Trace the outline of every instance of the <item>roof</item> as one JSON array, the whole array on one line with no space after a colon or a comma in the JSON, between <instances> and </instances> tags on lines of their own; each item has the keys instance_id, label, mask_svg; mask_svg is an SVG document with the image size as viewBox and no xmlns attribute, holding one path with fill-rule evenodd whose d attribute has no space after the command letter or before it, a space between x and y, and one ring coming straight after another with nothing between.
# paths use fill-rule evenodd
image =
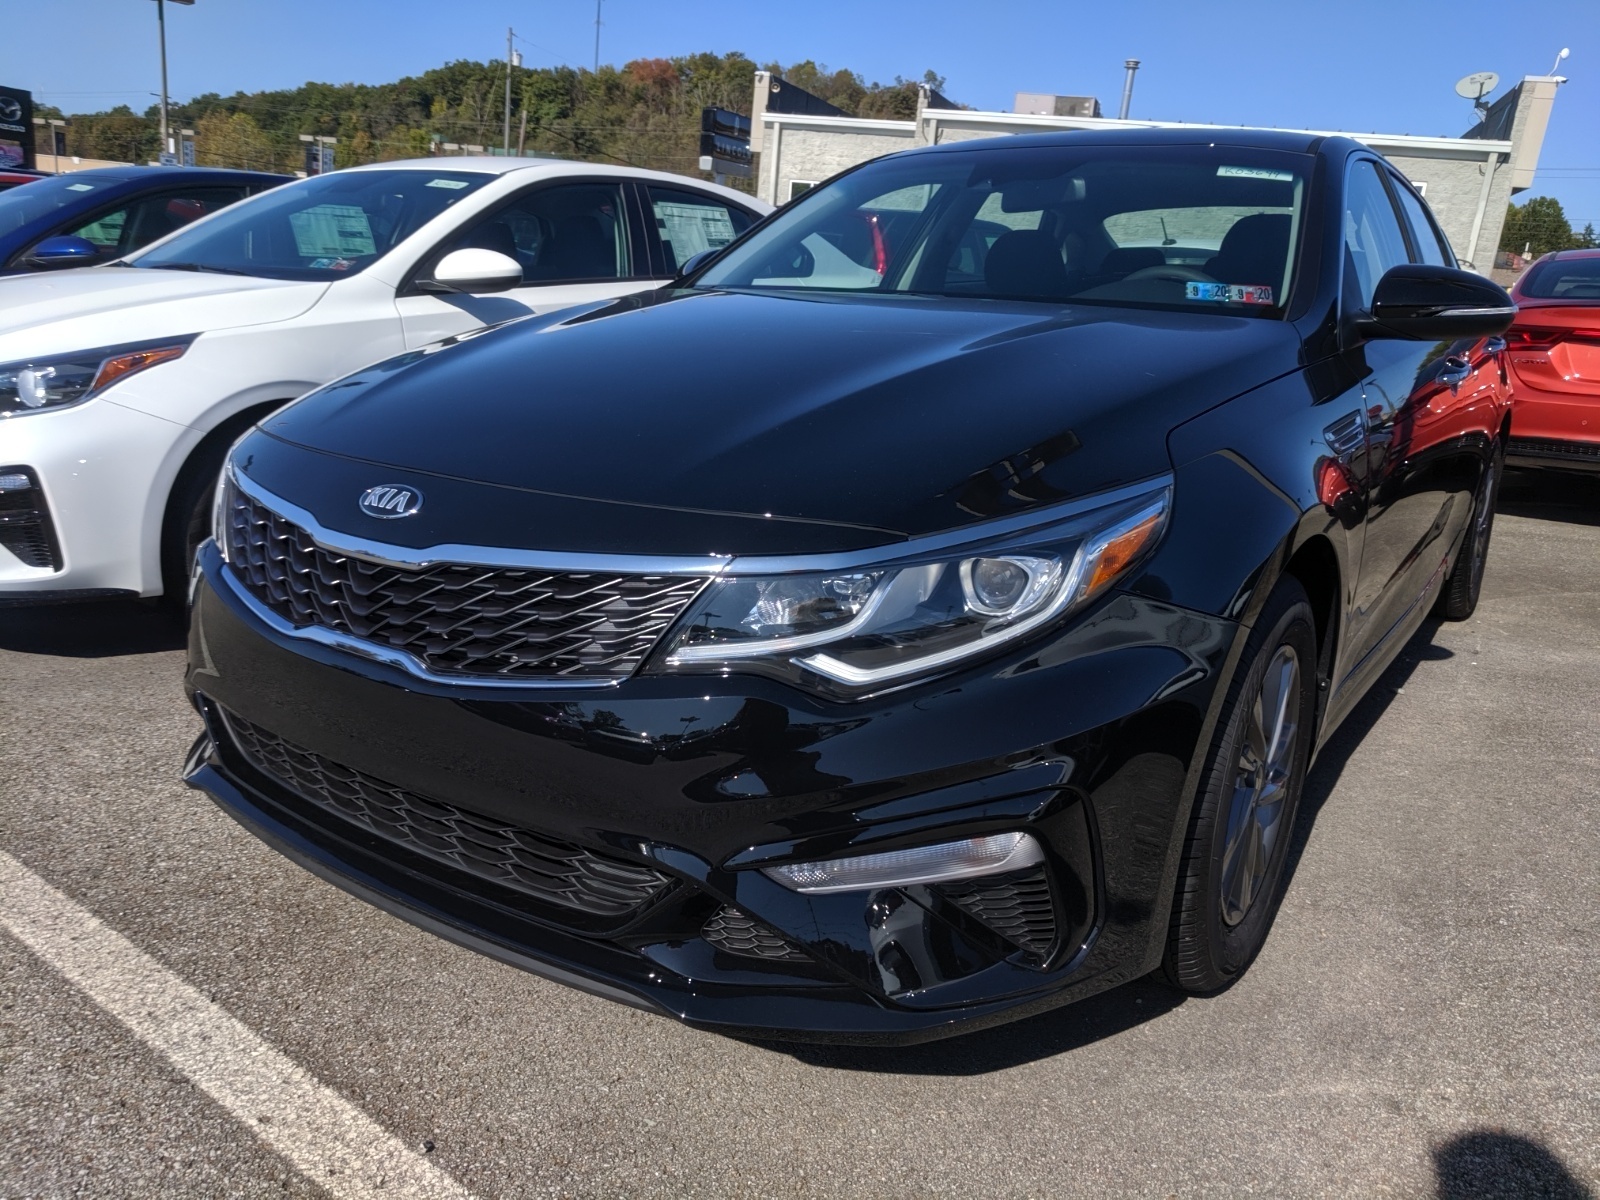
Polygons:
<instances>
[{"instance_id":1,"label":"roof","mask_svg":"<svg viewBox=\"0 0 1600 1200\"><path fill-rule=\"evenodd\" d=\"M1131 127L1097 130L1068 129L1000 136L1006 146L1170 146L1215 145L1305 153L1314 152L1320 143L1328 140L1325 136L1308 132L1197 126L1171 128ZM931 149L941 152L956 151L979 144L980 138L943 143Z\"/></svg>"},{"instance_id":2,"label":"roof","mask_svg":"<svg viewBox=\"0 0 1600 1200\"><path fill-rule=\"evenodd\" d=\"M582 163L564 159L535 157L497 156L456 156L452 155L369 163L344 169L354 171L387 170L405 170L428 171L450 170L499 175L530 168L579 167L590 169L604 164Z\"/></svg>"},{"instance_id":3,"label":"roof","mask_svg":"<svg viewBox=\"0 0 1600 1200\"><path fill-rule=\"evenodd\" d=\"M1567 260L1600 257L1600 248L1575 248L1553 252L1545 256L1541 261L1550 260Z\"/></svg>"},{"instance_id":4,"label":"roof","mask_svg":"<svg viewBox=\"0 0 1600 1200\"><path fill-rule=\"evenodd\" d=\"M76 178L128 181L153 180L159 178L208 179L218 181L258 180L282 182L291 177L282 174L226 168L124 165L112 167L90 168L75 172L62 172L54 178L69 176Z\"/></svg>"}]
</instances>

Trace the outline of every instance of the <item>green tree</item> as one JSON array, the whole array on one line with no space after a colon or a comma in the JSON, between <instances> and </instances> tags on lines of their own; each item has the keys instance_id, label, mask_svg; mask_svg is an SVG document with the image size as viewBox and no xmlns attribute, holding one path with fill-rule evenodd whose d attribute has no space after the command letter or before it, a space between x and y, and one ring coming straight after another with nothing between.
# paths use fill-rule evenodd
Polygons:
<instances>
[{"instance_id":1,"label":"green tree","mask_svg":"<svg viewBox=\"0 0 1600 1200\"><path fill-rule=\"evenodd\" d=\"M1580 245L1579 236L1575 235L1559 201L1552 197L1533 197L1521 205L1509 205L1500 243L1501 250L1519 254L1526 252L1535 258L1552 251L1574 248Z\"/></svg>"},{"instance_id":2,"label":"green tree","mask_svg":"<svg viewBox=\"0 0 1600 1200\"><path fill-rule=\"evenodd\" d=\"M276 148L255 120L248 113L238 112L229 115L219 111L199 118L195 125L196 159L197 165L263 170L279 169L279 157Z\"/></svg>"}]
</instances>

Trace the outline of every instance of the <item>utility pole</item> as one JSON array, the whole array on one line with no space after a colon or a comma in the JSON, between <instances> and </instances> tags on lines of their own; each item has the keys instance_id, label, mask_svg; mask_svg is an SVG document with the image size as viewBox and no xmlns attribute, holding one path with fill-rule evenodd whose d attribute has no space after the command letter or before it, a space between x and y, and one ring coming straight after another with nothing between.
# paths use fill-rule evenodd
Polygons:
<instances>
[{"instance_id":1,"label":"utility pole","mask_svg":"<svg viewBox=\"0 0 1600 1200\"><path fill-rule=\"evenodd\" d=\"M1119 119L1124 120L1128 119L1131 105L1135 74L1140 65L1140 60L1130 59L1125 60L1126 76L1119 114Z\"/></svg>"},{"instance_id":2,"label":"utility pole","mask_svg":"<svg viewBox=\"0 0 1600 1200\"><path fill-rule=\"evenodd\" d=\"M596 10L595 27L596 25L594 60L594 73L598 73L600 50L601 23L601 12L603 0L596 0Z\"/></svg>"},{"instance_id":3,"label":"utility pole","mask_svg":"<svg viewBox=\"0 0 1600 1200\"><path fill-rule=\"evenodd\" d=\"M508 156L510 151L511 103L511 80L514 51L513 46L514 30L508 26L507 35L506 76L504 116L503 149Z\"/></svg>"}]
</instances>

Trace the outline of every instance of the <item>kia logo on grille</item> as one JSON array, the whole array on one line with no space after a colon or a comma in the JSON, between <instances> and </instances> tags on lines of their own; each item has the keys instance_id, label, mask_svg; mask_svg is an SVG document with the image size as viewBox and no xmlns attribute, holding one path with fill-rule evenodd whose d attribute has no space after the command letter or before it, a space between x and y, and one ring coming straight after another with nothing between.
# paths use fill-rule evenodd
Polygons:
<instances>
[{"instance_id":1,"label":"kia logo on grille","mask_svg":"<svg viewBox=\"0 0 1600 1200\"><path fill-rule=\"evenodd\" d=\"M423 504L423 496L419 490L409 485L387 484L370 487L359 498L359 506L363 512L370 516L381 519L394 519L415 515Z\"/></svg>"}]
</instances>

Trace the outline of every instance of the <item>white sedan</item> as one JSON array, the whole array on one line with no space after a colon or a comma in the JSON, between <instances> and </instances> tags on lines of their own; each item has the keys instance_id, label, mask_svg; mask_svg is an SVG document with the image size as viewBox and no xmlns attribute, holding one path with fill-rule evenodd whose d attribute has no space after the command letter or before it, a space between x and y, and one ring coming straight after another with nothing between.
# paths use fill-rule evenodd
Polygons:
<instances>
[{"instance_id":1,"label":"white sedan","mask_svg":"<svg viewBox=\"0 0 1600 1200\"><path fill-rule=\"evenodd\" d=\"M0 604L123 594L149 597L180 589L193 551L208 530L208 499L225 450L240 433L280 405L369 363L480 326L658 287L695 254L725 245L771 209L751 196L679 176L586 163L510 158L447 158L370 165L291 183L210 216L115 264L0 280Z\"/></svg>"}]
</instances>

